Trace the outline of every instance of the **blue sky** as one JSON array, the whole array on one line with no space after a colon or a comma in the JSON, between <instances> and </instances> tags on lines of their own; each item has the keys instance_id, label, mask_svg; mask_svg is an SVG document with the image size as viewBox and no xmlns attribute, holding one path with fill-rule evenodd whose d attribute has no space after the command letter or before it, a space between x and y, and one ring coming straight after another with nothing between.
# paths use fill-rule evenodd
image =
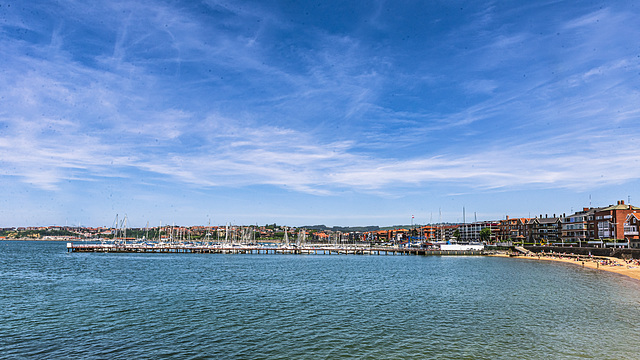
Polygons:
<instances>
[{"instance_id":1,"label":"blue sky","mask_svg":"<svg viewBox=\"0 0 640 360\"><path fill-rule=\"evenodd\" d=\"M640 8L635 2L547 1L532 2L416 1L182 1L43 1L26 3L0 0L0 226L43 225L111 225L116 214L127 214L132 226L165 223L189 225L212 223L313 225L391 225L437 221L461 222L464 206L466 221L567 213L589 206L603 206L625 199L640 205L640 21Z\"/></svg>"}]
</instances>

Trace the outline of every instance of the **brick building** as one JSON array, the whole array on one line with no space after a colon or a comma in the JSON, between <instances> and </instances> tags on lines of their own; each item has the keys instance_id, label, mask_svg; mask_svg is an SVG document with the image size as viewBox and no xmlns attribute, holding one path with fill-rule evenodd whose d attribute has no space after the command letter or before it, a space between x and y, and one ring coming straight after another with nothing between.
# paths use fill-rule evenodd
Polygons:
<instances>
[{"instance_id":1,"label":"brick building","mask_svg":"<svg viewBox=\"0 0 640 360\"><path fill-rule=\"evenodd\" d=\"M502 242L506 242L510 241L514 243L522 243L526 239L527 229L527 224L530 218L511 218L511 219L507 216L505 220L501 220L498 226L497 241Z\"/></svg>"},{"instance_id":2,"label":"brick building","mask_svg":"<svg viewBox=\"0 0 640 360\"><path fill-rule=\"evenodd\" d=\"M625 237L624 226L628 215L634 213L640 213L640 208L625 203L623 200L617 202L617 204L599 210L594 213L594 218L591 222L595 231L594 232L594 239L593 244L599 243L604 246L609 245L616 246L617 243L621 241L625 243Z\"/></svg>"}]
</instances>

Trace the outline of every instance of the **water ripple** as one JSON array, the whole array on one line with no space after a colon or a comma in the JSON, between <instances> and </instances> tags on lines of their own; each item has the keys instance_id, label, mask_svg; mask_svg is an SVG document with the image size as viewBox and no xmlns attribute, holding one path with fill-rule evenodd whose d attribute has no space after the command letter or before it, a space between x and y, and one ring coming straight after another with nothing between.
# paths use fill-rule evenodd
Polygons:
<instances>
[{"instance_id":1,"label":"water ripple","mask_svg":"<svg viewBox=\"0 0 640 360\"><path fill-rule=\"evenodd\" d=\"M143 254L67 254L63 243L36 243L4 242L0 250L0 354L10 358L87 358L91 359L168 358L200 359L207 358L273 359L359 358L368 359L471 359L607 358L634 359L640 336L639 284L610 274L560 264L478 257L332 256Z\"/></svg>"}]
</instances>

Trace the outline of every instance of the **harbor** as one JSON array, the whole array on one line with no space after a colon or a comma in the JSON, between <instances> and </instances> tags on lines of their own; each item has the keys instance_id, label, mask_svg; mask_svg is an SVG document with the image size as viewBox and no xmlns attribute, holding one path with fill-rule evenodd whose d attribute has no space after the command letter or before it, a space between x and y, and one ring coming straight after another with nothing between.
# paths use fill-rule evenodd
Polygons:
<instances>
[{"instance_id":1,"label":"harbor","mask_svg":"<svg viewBox=\"0 0 640 360\"><path fill-rule=\"evenodd\" d=\"M248 244L249 245L225 244L209 245L209 244L159 243L94 243L92 244L67 242L66 247L68 252L91 252L114 253L186 253L209 254L275 254L310 255L420 255L425 256L434 255L438 256L451 255L486 255L491 252L479 247L465 247L461 245L453 249L447 250L439 248L407 247L393 246L345 246L326 244L300 246Z\"/></svg>"}]
</instances>

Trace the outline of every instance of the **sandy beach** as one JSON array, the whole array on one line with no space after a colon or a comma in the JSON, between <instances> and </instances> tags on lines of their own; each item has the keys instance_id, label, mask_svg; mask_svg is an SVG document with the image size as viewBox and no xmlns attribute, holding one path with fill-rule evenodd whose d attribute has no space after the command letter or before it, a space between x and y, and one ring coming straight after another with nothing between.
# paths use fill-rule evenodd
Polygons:
<instances>
[{"instance_id":1,"label":"sandy beach","mask_svg":"<svg viewBox=\"0 0 640 360\"><path fill-rule=\"evenodd\" d=\"M552 261L568 263L579 266L583 266L586 268L612 272L630 277L637 280L640 280L640 260L631 260L627 261L622 259L610 257L596 257L582 256L578 257L574 255L556 254L537 254L510 256L507 254L498 254L493 256L509 257L519 259L528 259L544 261Z\"/></svg>"}]
</instances>

